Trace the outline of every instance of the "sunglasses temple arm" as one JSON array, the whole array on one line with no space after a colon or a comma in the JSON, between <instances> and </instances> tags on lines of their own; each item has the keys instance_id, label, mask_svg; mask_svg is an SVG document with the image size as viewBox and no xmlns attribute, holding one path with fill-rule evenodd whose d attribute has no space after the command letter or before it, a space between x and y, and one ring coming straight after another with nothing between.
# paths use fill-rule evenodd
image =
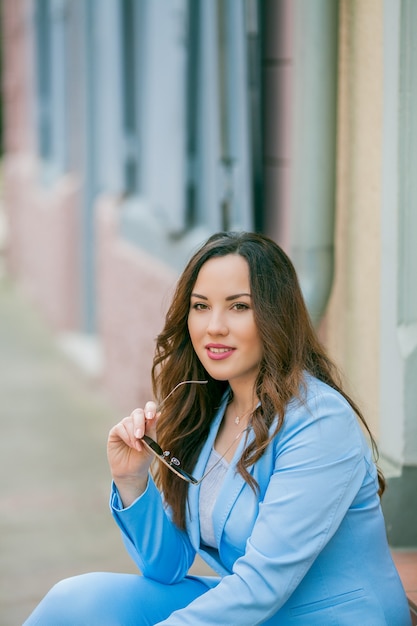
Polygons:
<instances>
[{"instance_id":1,"label":"sunglasses temple arm","mask_svg":"<svg viewBox=\"0 0 417 626\"><path fill-rule=\"evenodd\" d=\"M191 380L187 381L183 381L177 384L165 398L161 401L157 407L156 412L159 412L165 403L172 394L181 386L185 384L207 384L209 380Z\"/></svg>"}]
</instances>

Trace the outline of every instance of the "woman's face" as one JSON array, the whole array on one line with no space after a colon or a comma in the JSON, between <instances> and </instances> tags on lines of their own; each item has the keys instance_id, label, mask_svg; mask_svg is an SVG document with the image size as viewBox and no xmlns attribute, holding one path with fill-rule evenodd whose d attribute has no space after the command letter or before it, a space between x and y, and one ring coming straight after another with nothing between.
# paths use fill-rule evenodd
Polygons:
<instances>
[{"instance_id":1,"label":"woman's face","mask_svg":"<svg viewBox=\"0 0 417 626\"><path fill-rule=\"evenodd\" d=\"M253 385L257 376L262 356L262 346L257 327L255 323L249 277L249 268L246 260L238 254L231 254L210 259L201 268L192 291L188 321L188 327L193 347L199 359L206 370L215 380L228 380L233 388L234 384L247 383Z\"/></svg>"}]
</instances>

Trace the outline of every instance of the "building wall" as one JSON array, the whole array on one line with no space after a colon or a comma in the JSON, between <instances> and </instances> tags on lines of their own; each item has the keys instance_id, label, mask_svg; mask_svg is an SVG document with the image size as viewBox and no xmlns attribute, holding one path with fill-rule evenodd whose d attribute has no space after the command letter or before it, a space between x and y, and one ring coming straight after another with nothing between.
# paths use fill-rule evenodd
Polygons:
<instances>
[{"instance_id":1,"label":"building wall","mask_svg":"<svg viewBox=\"0 0 417 626\"><path fill-rule=\"evenodd\" d=\"M382 160L383 9L380 0L361 1L343 0L340 4L339 70L339 101L335 257L335 272L333 289L326 316L326 343L344 372L351 390L363 408L373 430L378 435L379 396L380 270L380 219Z\"/></svg>"},{"instance_id":2,"label":"building wall","mask_svg":"<svg viewBox=\"0 0 417 626\"><path fill-rule=\"evenodd\" d=\"M263 76L265 83L265 123L264 158L265 212L265 231L288 252L290 245L290 223L288 208L291 204L292 122L294 56L293 17L293 7L290 0L265 0L265 10Z\"/></svg>"},{"instance_id":3,"label":"building wall","mask_svg":"<svg viewBox=\"0 0 417 626\"><path fill-rule=\"evenodd\" d=\"M58 179L52 187L43 187L39 182L39 167L32 155L20 152L6 158L3 164L3 200L8 211L9 243L7 251L9 269L42 313L55 332L78 329L80 319L79 306L79 214L77 210L80 198L80 186L76 176L66 175Z\"/></svg>"},{"instance_id":4,"label":"building wall","mask_svg":"<svg viewBox=\"0 0 417 626\"><path fill-rule=\"evenodd\" d=\"M31 35L28 26L28 12L26 3L19 2L2 2L1 8L2 30L2 80L3 84L2 93L4 115L3 130L5 148L10 152L24 152L34 150L35 140L32 112L33 101L31 97L32 89L32 75L30 62L30 49Z\"/></svg>"},{"instance_id":5,"label":"building wall","mask_svg":"<svg viewBox=\"0 0 417 626\"><path fill-rule=\"evenodd\" d=\"M76 174L60 177L49 185L42 185L42 170L36 155L35 104L33 67L33 38L30 2L2 2L4 132L5 156L2 169L4 205L8 216L9 241L6 252L10 270L19 280L22 286L30 295L54 330L75 329L79 323L79 251L78 247L80 187L79 178Z\"/></svg>"},{"instance_id":6,"label":"building wall","mask_svg":"<svg viewBox=\"0 0 417 626\"><path fill-rule=\"evenodd\" d=\"M175 271L120 237L118 230L118 200L104 196L97 202L97 225L98 229L97 248L97 264L98 286L97 293L98 331L101 341L103 352L102 386L118 407L129 413L137 406L141 406L152 397L150 374L156 336L161 331L165 314L177 275Z\"/></svg>"}]
</instances>

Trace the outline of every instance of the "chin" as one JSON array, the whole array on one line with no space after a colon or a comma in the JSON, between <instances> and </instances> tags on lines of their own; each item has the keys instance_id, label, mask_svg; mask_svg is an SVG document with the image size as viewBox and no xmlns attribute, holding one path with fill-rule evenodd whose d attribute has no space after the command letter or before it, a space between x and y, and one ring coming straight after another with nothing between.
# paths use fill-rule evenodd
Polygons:
<instances>
[{"instance_id":1,"label":"chin","mask_svg":"<svg viewBox=\"0 0 417 626\"><path fill-rule=\"evenodd\" d=\"M230 380L228 375L213 371L212 368L207 368L209 367L204 366L204 368L208 375L213 379L217 381L226 381Z\"/></svg>"}]
</instances>

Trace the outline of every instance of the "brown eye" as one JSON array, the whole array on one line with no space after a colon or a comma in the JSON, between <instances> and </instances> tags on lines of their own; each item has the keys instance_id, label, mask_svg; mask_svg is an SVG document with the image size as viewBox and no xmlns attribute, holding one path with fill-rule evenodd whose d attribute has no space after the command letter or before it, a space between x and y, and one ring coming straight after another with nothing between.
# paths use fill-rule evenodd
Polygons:
<instances>
[{"instance_id":1,"label":"brown eye","mask_svg":"<svg viewBox=\"0 0 417 626\"><path fill-rule=\"evenodd\" d=\"M250 308L247 304L243 303L235 303L233 306L234 309L238 311L242 311L247 310Z\"/></svg>"}]
</instances>

